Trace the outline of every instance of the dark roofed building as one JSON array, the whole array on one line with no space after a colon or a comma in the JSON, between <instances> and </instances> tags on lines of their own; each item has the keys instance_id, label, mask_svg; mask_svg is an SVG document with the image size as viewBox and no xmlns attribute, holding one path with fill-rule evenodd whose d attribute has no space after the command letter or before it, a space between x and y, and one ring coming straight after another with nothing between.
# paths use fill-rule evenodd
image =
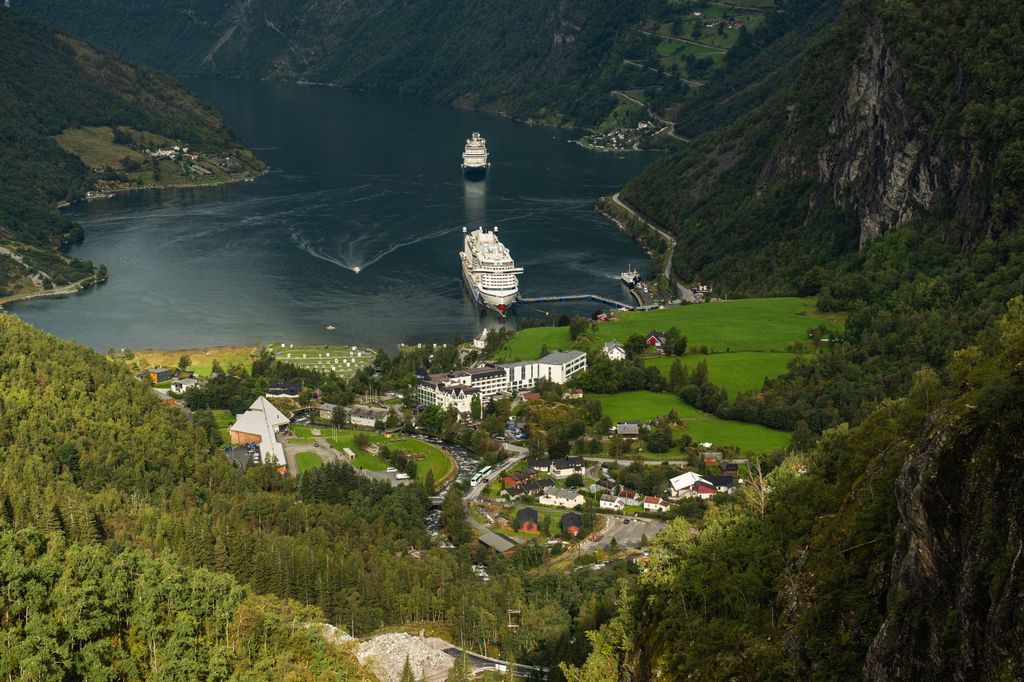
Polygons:
<instances>
[{"instance_id":1,"label":"dark roofed building","mask_svg":"<svg viewBox=\"0 0 1024 682\"><path fill-rule=\"evenodd\" d=\"M532 533L539 533L539 516L537 510L528 507L519 510L516 515L515 525L517 530L521 532Z\"/></svg>"},{"instance_id":2,"label":"dark roofed building","mask_svg":"<svg viewBox=\"0 0 1024 682\"><path fill-rule=\"evenodd\" d=\"M268 389L266 395L269 397L281 397L296 398L302 393L302 384L299 382L273 382L268 385Z\"/></svg>"},{"instance_id":3,"label":"dark roofed building","mask_svg":"<svg viewBox=\"0 0 1024 682\"><path fill-rule=\"evenodd\" d=\"M149 381L154 384L159 383L173 379L174 375L174 370L162 367L155 367L147 370L147 373Z\"/></svg>"},{"instance_id":4,"label":"dark roofed building","mask_svg":"<svg viewBox=\"0 0 1024 682\"><path fill-rule=\"evenodd\" d=\"M738 474L739 464L732 462L728 462L722 461L719 465L720 472L724 474L731 475Z\"/></svg>"},{"instance_id":5,"label":"dark roofed building","mask_svg":"<svg viewBox=\"0 0 1024 682\"><path fill-rule=\"evenodd\" d=\"M560 521L562 531L576 537L582 528L582 518L578 512L568 512L563 514Z\"/></svg>"},{"instance_id":6,"label":"dark roofed building","mask_svg":"<svg viewBox=\"0 0 1024 682\"><path fill-rule=\"evenodd\" d=\"M736 486L735 479L731 476L714 476L708 475L703 477L703 478L714 486L718 492L734 492Z\"/></svg>"},{"instance_id":7,"label":"dark roofed building","mask_svg":"<svg viewBox=\"0 0 1024 682\"><path fill-rule=\"evenodd\" d=\"M479 537L478 541L488 547L506 556L510 556L515 551L516 543L508 537L502 534L494 532L487 532Z\"/></svg>"},{"instance_id":8,"label":"dark roofed building","mask_svg":"<svg viewBox=\"0 0 1024 682\"><path fill-rule=\"evenodd\" d=\"M565 457L553 460L550 465L549 469L549 473L556 478L566 478L574 474L583 474L585 469L584 461L582 457Z\"/></svg>"}]
</instances>

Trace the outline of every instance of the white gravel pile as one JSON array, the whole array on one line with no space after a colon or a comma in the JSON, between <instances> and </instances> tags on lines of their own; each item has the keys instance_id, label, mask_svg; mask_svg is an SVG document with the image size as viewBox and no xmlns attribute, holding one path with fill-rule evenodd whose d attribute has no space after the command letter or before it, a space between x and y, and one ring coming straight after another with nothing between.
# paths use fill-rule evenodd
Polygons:
<instances>
[{"instance_id":1,"label":"white gravel pile","mask_svg":"<svg viewBox=\"0 0 1024 682\"><path fill-rule=\"evenodd\" d=\"M400 682L405 661L407 656L415 676L419 679L421 676L427 680L444 679L454 663L454 658L448 654L433 647L425 639L404 633L388 633L373 637L359 643L357 655L360 663L366 666L383 682Z\"/></svg>"}]
</instances>

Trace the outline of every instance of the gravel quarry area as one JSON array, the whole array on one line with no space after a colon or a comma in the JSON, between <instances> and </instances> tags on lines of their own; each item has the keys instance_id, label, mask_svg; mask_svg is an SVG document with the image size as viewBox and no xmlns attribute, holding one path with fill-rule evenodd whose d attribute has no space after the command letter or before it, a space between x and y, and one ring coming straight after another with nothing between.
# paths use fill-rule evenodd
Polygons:
<instances>
[{"instance_id":1,"label":"gravel quarry area","mask_svg":"<svg viewBox=\"0 0 1024 682\"><path fill-rule=\"evenodd\" d=\"M358 659L365 666L382 682L400 682L405 661L407 656L416 678L429 682L440 682L446 679L448 672L454 664L454 658L440 649L451 645L437 638L425 638L404 633L386 633L363 640L356 640L343 631L330 625L323 625L323 634L330 643L355 645Z\"/></svg>"}]
</instances>

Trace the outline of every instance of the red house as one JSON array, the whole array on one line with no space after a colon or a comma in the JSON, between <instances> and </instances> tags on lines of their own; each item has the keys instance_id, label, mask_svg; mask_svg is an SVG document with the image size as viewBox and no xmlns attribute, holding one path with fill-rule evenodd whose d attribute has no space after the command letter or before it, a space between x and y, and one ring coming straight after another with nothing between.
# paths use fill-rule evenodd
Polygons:
<instances>
[{"instance_id":1,"label":"red house","mask_svg":"<svg viewBox=\"0 0 1024 682\"><path fill-rule=\"evenodd\" d=\"M561 518L560 524L563 531L574 537L576 537L582 528L582 517L576 512L566 512Z\"/></svg>"},{"instance_id":2,"label":"red house","mask_svg":"<svg viewBox=\"0 0 1024 682\"><path fill-rule=\"evenodd\" d=\"M523 508L518 511L516 517L516 527L518 531L526 533L539 533L539 516L537 510L530 508Z\"/></svg>"}]
</instances>

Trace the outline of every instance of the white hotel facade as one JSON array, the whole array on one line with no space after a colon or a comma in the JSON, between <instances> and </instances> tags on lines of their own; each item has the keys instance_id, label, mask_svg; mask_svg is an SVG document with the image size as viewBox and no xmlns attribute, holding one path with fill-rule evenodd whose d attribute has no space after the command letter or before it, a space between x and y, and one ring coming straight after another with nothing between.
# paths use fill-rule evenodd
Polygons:
<instances>
[{"instance_id":1,"label":"white hotel facade","mask_svg":"<svg viewBox=\"0 0 1024 682\"><path fill-rule=\"evenodd\" d=\"M473 397L478 395L483 406L497 397L527 391L535 387L538 379L545 379L562 385L575 375L587 368L587 356L580 350L553 352L536 361L510 363L498 365L490 364L480 367L421 377L416 386L417 400L424 405L437 405L444 409L455 407L461 414L468 414Z\"/></svg>"}]
</instances>

